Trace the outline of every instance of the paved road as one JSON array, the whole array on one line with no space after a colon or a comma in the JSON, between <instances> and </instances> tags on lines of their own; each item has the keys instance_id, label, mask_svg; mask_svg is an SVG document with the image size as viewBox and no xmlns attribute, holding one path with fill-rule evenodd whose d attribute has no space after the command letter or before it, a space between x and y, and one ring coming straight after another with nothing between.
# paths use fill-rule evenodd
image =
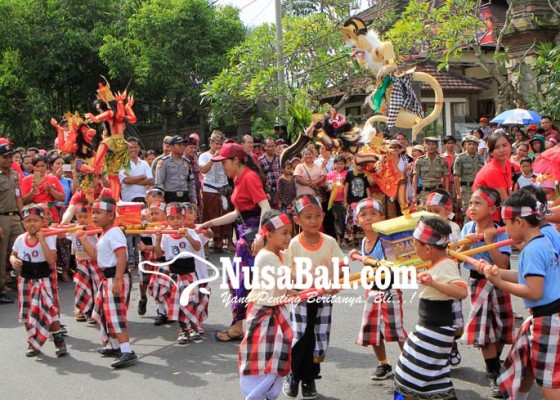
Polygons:
<instances>
[{"instance_id":1,"label":"paved road","mask_svg":"<svg viewBox=\"0 0 560 400\"><path fill-rule=\"evenodd\" d=\"M43 355L37 359L27 359L24 354L26 349L24 328L17 322L16 304L0 306L0 375L3 379L0 385L0 398L4 400L45 399L177 399L242 399L238 385L237 362L238 344L215 342L214 334L229 324L229 311L222 303L220 296L222 292L214 282L205 342L198 344L192 343L187 346L178 346L175 342L178 328L176 324L159 327L153 325L155 310L153 300L149 302L146 317L137 316L136 307L139 296L136 284L133 292L129 315L132 346L140 358L139 363L129 368L117 371L110 368L111 359L100 358L95 351L101 337L96 328L73 321L73 283L61 283L61 294L63 320L70 328L70 335L67 339L70 355L60 359L55 358L53 342L46 343ZM361 321L362 305L337 304L334 309L330 348L322 371L323 379L316 382L321 399L393 399L390 381L374 382L369 378L376 364L372 351L354 344ZM452 378L460 400L489 399L482 358L477 350L460 346L463 359L461 365L452 371ZM405 291L405 329L410 330L417 319L417 305L414 291ZM398 345L388 344L388 356L394 366L398 357ZM363 297L363 291L346 291L343 296ZM514 300L514 310L526 314L519 299ZM541 399L539 391L534 387L530 399ZM210 260L217 263L219 258L212 254ZM282 394L280 399L289 399Z\"/></svg>"}]
</instances>

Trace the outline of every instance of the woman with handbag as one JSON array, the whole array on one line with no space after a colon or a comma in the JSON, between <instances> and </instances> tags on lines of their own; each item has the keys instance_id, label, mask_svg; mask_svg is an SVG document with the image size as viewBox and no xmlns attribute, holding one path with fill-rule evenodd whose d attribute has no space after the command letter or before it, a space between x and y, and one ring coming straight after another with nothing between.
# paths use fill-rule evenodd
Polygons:
<instances>
[{"instance_id":1,"label":"woman with handbag","mask_svg":"<svg viewBox=\"0 0 560 400\"><path fill-rule=\"evenodd\" d=\"M266 211L270 210L270 205L264 188L266 180L250 155L246 153L241 145L234 143L226 143L221 148L218 155L212 158L212 162L221 162L225 174L234 180L234 186L231 198L234 207L234 211L217 218L205 222L198 227L203 229L230 224L239 219L237 226L237 240L235 257L241 257L240 270L236 271L239 278L239 289L234 289L230 281L230 291L232 298L232 313L233 319L230 328L216 334L216 340L223 342L242 340L244 334L243 321L246 316L246 298L249 292L244 286L242 267L246 266L253 267L254 257L263 246L263 238L259 233L262 217Z\"/></svg>"}]
</instances>

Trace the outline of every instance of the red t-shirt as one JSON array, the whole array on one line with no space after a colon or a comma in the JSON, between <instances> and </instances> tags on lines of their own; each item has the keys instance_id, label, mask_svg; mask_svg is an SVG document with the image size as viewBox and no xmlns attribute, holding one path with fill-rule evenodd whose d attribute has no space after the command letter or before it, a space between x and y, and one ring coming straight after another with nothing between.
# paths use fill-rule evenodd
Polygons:
<instances>
[{"instance_id":1,"label":"red t-shirt","mask_svg":"<svg viewBox=\"0 0 560 400\"><path fill-rule=\"evenodd\" d=\"M33 197L32 202L35 203L51 203L56 200L50 195L45 188L45 186L47 183L55 186L56 191L64 193L64 189L58 178L51 175L45 175L45 176L38 186L38 193ZM32 187L33 183L34 175L29 175L21 180L21 192L22 196L23 196L31 192ZM52 214L53 221L57 223L59 222L58 213L55 206L49 207Z\"/></svg>"},{"instance_id":2,"label":"red t-shirt","mask_svg":"<svg viewBox=\"0 0 560 400\"><path fill-rule=\"evenodd\" d=\"M11 167L11 169L17 172L19 177L20 183L23 178L24 178L22 170L19 164L15 161L13 161Z\"/></svg>"},{"instance_id":3,"label":"red t-shirt","mask_svg":"<svg viewBox=\"0 0 560 400\"><path fill-rule=\"evenodd\" d=\"M255 209L260 201L266 200L267 196L264 190L262 182L259 176L252 170L248 167L246 167L239 177L234 179L234 186L231 198L231 200L237 211L249 211Z\"/></svg>"},{"instance_id":4,"label":"red t-shirt","mask_svg":"<svg viewBox=\"0 0 560 400\"><path fill-rule=\"evenodd\" d=\"M491 159L488 163L483 166L476 176L473 185L473 191L480 187L486 186L487 187L491 187L497 189L502 188L508 191L512 186L512 166L509 160L506 163L505 167L502 167L495 159Z\"/></svg>"}]
</instances>

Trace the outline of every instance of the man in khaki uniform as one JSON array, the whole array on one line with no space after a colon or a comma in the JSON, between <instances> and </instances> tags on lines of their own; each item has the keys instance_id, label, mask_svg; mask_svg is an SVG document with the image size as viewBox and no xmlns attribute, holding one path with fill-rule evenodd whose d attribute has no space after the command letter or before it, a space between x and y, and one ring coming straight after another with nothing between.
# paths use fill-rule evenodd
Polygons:
<instances>
[{"instance_id":1,"label":"man in khaki uniform","mask_svg":"<svg viewBox=\"0 0 560 400\"><path fill-rule=\"evenodd\" d=\"M5 291L5 284L7 268L7 260L12 251L12 249L15 239L24 232L21 222L20 213L23 207L20 190L17 172L13 171L11 168L14 149L10 143L0 144L0 304L13 303L14 300L9 297Z\"/></svg>"},{"instance_id":2,"label":"man in khaki uniform","mask_svg":"<svg viewBox=\"0 0 560 400\"><path fill-rule=\"evenodd\" d=\"M449 190L448 164L446 159L437 154L439 139L434 137L425 137L425 145L426 153L418 158L414 167L412 188L418 188L416 194L413 190L412 203L419 205L419 209L423 209L426 198L429 192L437 188L442 188Z\"/></svg>"},{"instance_id":3,"label":"man in khaki uniform","mask_svg":"<svg viewBox=\"0 0 560 400\"><path fill-rule=\"evenodd\" d=\"M478 172L484 165L484 159L478 152L479 139L473 135L468 135L465 139L465 147L466 151L457 156L453 165L454 186L457 202L457 206L461 207L461 211L465 214L469 204L470 199L472 195L472 187L475 177Z\"/></svg>"}]
</instances>

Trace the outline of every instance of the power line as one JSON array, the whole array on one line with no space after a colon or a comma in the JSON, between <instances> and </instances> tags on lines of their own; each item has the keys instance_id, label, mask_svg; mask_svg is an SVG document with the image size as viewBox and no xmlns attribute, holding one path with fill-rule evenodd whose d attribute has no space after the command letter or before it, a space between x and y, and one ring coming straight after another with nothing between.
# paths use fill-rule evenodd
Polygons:
<instances>
[{"instance_id":1,"label":"power line","mask_svg":"<svg viewBox=\"0 0 560 400\"><path fill-rule=\"evenodd\" d=\"M253 0L244 6L240 8L240 11L244 10L246 8L257 1L258 0Z\"/></svg>"},{"instance_id":2,"label":"power line","mask_svg":"<svg viewBox=\"0 0 560 400\"><path fill-rule=\"evenodd\" d=\"M247 24L248 26L253 22L259 17L261 16L264 11L265 11L267 7L269 7L273 0L270 0L252 20Z\"/></svg>"}]
</instances>

